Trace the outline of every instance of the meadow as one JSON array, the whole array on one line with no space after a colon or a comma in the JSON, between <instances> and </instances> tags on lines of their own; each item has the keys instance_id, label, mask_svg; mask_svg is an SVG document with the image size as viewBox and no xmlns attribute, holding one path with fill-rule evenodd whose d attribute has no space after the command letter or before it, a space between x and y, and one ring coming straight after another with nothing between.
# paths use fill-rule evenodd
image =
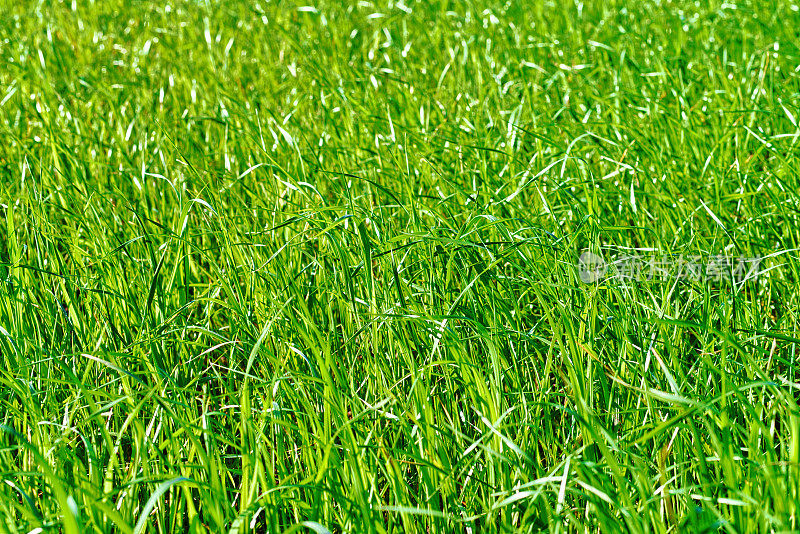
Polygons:
<instances>
[{"instance_id":1,"label":"meadow","mask_svg":"<svg viewBox=\"0 0 800 534\"><path fill-rule=\"evenodd\" d=\"M529 533L763 533L800 531L800 378L797 366L800 258L800 8L792 2L648 0L493 1L167 0L0 0L0 533ZM641 271L622 273L624 259L645 264ZM758 259L756 270L736 271L743 259Z\"/></svg>"}]
</instances>

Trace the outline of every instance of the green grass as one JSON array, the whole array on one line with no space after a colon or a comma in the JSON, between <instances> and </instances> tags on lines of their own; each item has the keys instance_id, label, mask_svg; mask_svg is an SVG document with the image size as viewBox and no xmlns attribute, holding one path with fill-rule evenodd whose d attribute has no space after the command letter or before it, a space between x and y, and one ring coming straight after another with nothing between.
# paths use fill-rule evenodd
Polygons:
<instances>
[{"instance_id":1,"label":"green grass","mask_svg":"<svg viewBox=\"0 0 800 534\"><path fill-rule=\"evenodd\" d=\"M0 1L0 532L234 533L621 532L787 532L800 530L800 376L796 365L800 294L800 90L799 7L785 2L483 2L381 2L205 1ZM674 277L582 283L575 265L586 248L605 254L764 257L765 274L743 283Z\"/></svg>"}]
</instances>

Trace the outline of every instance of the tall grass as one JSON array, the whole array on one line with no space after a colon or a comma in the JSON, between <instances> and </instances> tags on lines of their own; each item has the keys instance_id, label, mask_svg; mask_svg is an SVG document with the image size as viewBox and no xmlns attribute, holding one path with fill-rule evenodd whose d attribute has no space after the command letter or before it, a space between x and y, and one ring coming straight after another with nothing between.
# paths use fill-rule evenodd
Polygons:
<instances>
[{"instance_id":1,"label":"tall grass","mask_svg":"<svg viewBox=\"0 0 800 534\"><path fill-rule=\"evenodd\" d=\"M796 367L800 230L798 7L787 2L402 2L69 2L0 0L0 506L0 531L13 533L316 532L786 532L800 530L800 418ZM587 249L603 254L763 257L764 274L744 282L673 276L580 282L577 256Z\"/></svg>"}]
</instances>

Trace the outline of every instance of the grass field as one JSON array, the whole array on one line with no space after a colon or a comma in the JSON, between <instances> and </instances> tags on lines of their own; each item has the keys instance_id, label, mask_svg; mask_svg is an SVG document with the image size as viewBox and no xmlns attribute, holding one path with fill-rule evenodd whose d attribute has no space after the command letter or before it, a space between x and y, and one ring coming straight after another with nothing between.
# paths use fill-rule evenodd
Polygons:
<instances>
[{"instance_id":1,"label":"grass field","mask_svg":"<svg viewBox=\"0 0 800 534\"><path fill-rule=\"evenodd\" d=\"M87 1L0 1L0 533L359 533L506 532L759 533L800 531L800 370L796 365L800 303L800 11L789 2L571 1L315 1ZM621 276L625 257L664 267L658 276ZM606 273L585 282L584 250L606 260ZM761 259L750 277L736 276L737 258ZM720 277L708 275L722 256L728 263ZM686 257L706 271L687 275Z\"/></svg>"}]
</instances>

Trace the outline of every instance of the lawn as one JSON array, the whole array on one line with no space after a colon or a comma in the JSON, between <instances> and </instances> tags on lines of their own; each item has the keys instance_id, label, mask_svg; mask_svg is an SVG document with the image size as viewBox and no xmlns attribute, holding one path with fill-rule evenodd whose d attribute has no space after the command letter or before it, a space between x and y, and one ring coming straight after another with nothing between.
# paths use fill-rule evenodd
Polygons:
<instances>
[{"instance_id":1,"label":"lawn","mask_svg":"<svg viewBox=\"0 0 800 534\"><path fill-rule=\"evenodd\" d=\"M367 1L0 0L0 533L535 533L763 533L800 531L800 331L800 7L788 2L391 0Z\"/></svg>"}]
</instances>

